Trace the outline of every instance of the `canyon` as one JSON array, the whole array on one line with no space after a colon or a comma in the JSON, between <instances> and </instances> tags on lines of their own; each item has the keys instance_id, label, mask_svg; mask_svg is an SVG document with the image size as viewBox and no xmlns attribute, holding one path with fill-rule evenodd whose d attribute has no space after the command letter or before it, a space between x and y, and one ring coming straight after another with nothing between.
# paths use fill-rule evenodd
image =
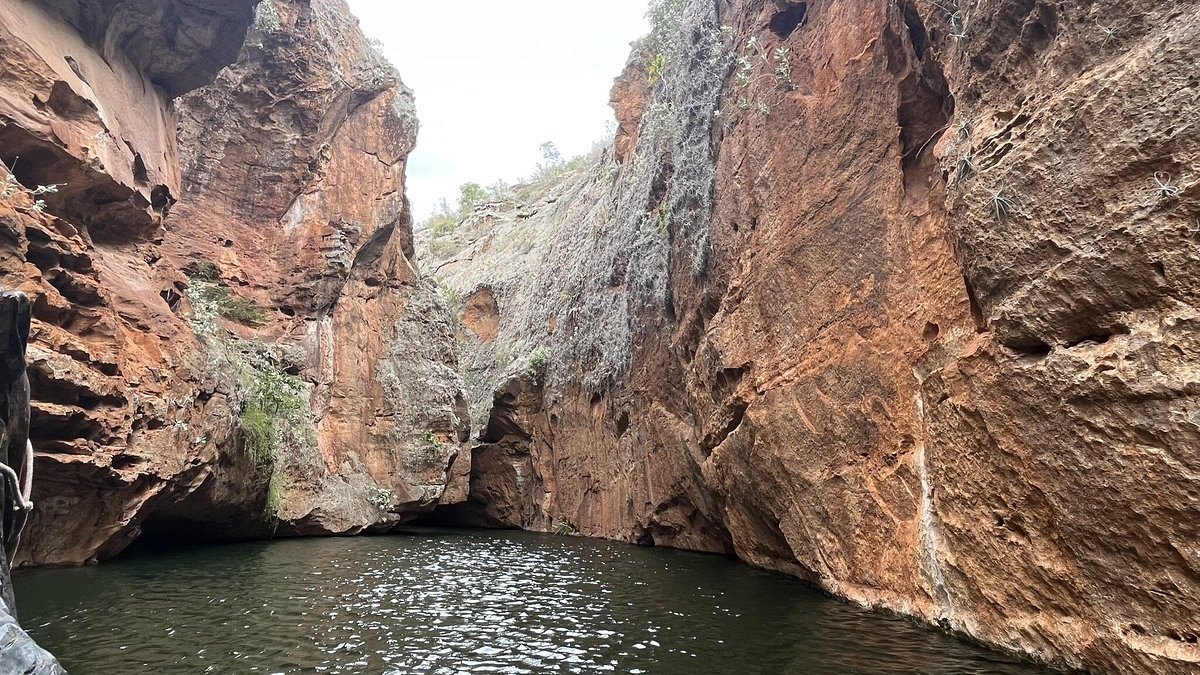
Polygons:
<instances>
[{"instance_id":1,"label":"canyon","mask_svg":"<svg viewBox=\"0 0 1200 675\"><path fill-rule=\"evenodd\" d=\"M1188 674L1200 668L1200 278L1200 154L1200 2L981 0L944 5L926 0L664 0L653 3L654 31L636 46L612 93L617 137L586 156L481 205L448 231L414 230L404 176L419 129L411 90L364 36L343 0L220 0L201 7L179 0L0 0L0 156L10 175L0 207L0 283L31 298L29 361L35 506L14 565L73 565L113 558L137 539L219 540L387 532L405 522L529 529L730 555L801 579L850 602L907 616L1060 669Z\"/></svg>"}]
</instances>

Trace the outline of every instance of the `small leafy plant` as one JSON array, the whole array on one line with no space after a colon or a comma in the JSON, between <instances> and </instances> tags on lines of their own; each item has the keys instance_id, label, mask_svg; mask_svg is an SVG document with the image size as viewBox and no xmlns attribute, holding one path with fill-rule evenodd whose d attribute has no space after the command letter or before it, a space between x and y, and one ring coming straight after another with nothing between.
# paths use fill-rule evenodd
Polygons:
<instances>
[{"instance_id":1,"label":"small leafy plant","mask_svg":"<svg viewBox=\"0 0 1200 675\"><path fill-rule=\"evenodd\" d=\"M6 200L11 198L17 194L23 192L32 196L35 200L31 211L39 213L43 212L47 205L45 201L38 198L44 195L57 193L61 187L65 187L65 184L39 185L31 190L24 187L10 170L5 178L4 185L0 192L0 196Z\"/></svg>"},{"instance_id":2,"label":"small leafy plant","mask_svg":"<svg viewBox=\"0 0 1200 675\"><path fill-rule=\"evenodd\" d=\"M391 490L373 485L368 487L368 501L382 511L386 511L390 509L395 498L394 494Z\"/></svg>"},{"instance_id":3,"label":"small leafy plant","mask_svg":"<svg viewBox=\"0 0 1200 675\"><path fill-rule=\"evenodd\" d=\"M647 79L647 84L652 87L661 79L666 67L666 55L661 53L653 56L649 64Z\"/></svg>"},{"instance_id":4,"label":"small leafy plant","mask_svg":"<svg viewBox=\"0 0 1200 675\"><path fill-rule=\"evenodd\" d=\"M535 378L540 377L545 374L550 358L550 353L548 349L543 346L532 352L529 358L527 371L530 376Z\"/></svg>"},{"instance_id":5,"label":"small leafy plant","mask_svg":"<svg viewBox=\"0 0 1200 675\"><path fill-rule=\"evenodd\" d=\"M1150 204L1168 200L1178 200L1182 192L1182 188L1174 183L1170 174L1163 172L1156 172L1152 178L1152 186L1150 189Z\"/></svg>"},{"instance_id":6,"label":"small leafy plant","mask_svg":"<svg viewBox=\"0 0 1200 675\"><path fill-rule=\"evenodd\" d=\"M998 222L1006 219L1015 207L1014 203L1009 199L1003 196L1003 189L996 189L991 197L991 205L995 218Z\"/></svg>"},{"instance_id":7,"label":"small leafy plant","mask_svg":"<svg viewBox=\"0 0 1200 675\"><path fill-rule=\"evenodd\" d=\"M734 84L739 93L736 99L737 108L744 111L752 109L764 114L769 113L772 105L780 100L779 91L791 91L795 89L791 59L791 49L780 47L771 52L764 48L757 36L751 36L741 53L736 56L735 62ZM756 63L774 67L770 73L755 75ZM763 92L773 90L777 92L773 100L769 100ZM751 86L765 80L768 85L767 89Z\"/></svg>"},{"instance_id":8,"label":"small leafy plant","mask_svg":"<svg viewBox=\"0 0 1200 675\"><path fill-rule=\"evenodd\" d=\"M965 153L959 157L956 167L956 176L959 181L965 180L969 175L975 172L975 166L972 158L969 153Z\"/></svg>"},{"instance_id":9,"label":"small leafy plant","mask_svg":"<svg viewBox=\"0 0 1200 675\"><path fill-rule=\"evenodd\" d=\"M570 521L565 518L561 518L555 525L553 531L555 535L562 536L573 536L578 534L578 530L576 528Z\"/></svg>"},{"instance_id":10,"label":"small leafy plant","mask_svg":"<svg viewBox=\"0 0 1200 675\"><path fill-rule=\"evenodd\" d=\"M776 64L775 73L777 80L789 90L796 88L792 79L792 71L790 59L791 53L789 48L780 47L775 50L774 59Z\"/></svg>"},{"instance_id":11,"label":"small leafy plant","mask_svg":"<svg viewBox=\"0 0 1200 675\"><path fill-rule=\"evenodd\" d=\"M428 448L435 449L442 446L442 441L436 436L432 430L426 429L423 434L422 437L423 444Z\"/></svg>"}]
</instances>

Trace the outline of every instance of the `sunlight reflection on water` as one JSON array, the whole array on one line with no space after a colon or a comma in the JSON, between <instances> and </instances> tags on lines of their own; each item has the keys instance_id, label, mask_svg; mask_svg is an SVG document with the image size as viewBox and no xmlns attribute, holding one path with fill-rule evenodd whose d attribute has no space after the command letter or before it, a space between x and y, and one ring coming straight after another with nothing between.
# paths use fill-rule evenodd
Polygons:
<instances>
[{"instance_id":1,"label":"sunlight reflection on water","mask_svg":"<svg viewBox=\"0 0 1200 675\"><path fill-rule=\"evenodd\" d=\"M515 533L420 531L404 536L258 543L136 556L92 568L22 572L15 579L23 621L38 640L58 655L73 674L159 673L604 673L686 674L711 673L1030 673L1039 671L894 618L872 614L826 598L798 582L720 558L579 539Z\"/></svg>"}]
</instances>

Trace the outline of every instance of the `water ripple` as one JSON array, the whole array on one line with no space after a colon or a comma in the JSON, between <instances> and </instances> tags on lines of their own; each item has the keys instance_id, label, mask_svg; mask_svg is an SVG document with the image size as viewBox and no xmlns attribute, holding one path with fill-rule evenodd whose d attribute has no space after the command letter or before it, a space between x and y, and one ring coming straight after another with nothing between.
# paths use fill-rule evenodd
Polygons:
<instances>
[{"instance_id":1,"label":"water ripple","mask_svg":"<svg viewBox=\"0 0 1200 675\"><path fill-rule=\"evenodd\" d=\"M1012 674L1038 671L893 618L874 615L825 598L797 582L719 558L576 539L514 533L424 532L405 536L297 541L230 546L129 558L95 568L24 572L15 580L23 618L33 634L76 675L131 673L368 673L454 675L465 673L642 673L652 675L715 673L877 673Z\"/></svg>"}]
</instances>

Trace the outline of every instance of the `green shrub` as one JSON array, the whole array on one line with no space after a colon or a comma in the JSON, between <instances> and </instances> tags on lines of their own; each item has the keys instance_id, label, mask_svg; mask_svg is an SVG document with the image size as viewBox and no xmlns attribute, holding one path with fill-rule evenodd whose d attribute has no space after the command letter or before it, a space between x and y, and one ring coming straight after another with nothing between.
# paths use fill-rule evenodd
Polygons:
<instances>
[{"instance_id":1,"label":"green shrub","mask_svg":"<svg viewBox=\"0 0 1200 675\"><path fill-rule=\"evenodd\" d=\"M435 238L440 238L453 233L456 229L458 224L458 220L452 216L446 215L436 215L428 221L428 225L432 230L432 236Z\"/></svg>"},{"instance_id":2,"label":"green shrub","mask_svg":"<svg viewBox=\"0 0 1200 675\"><path fill-rule=\"evenodd\" d=\"M248 408L241 413L240 422L245 441L245 450L255 465L261 468L270 468L277 459L277 436L274 421L266 412L255 408Z\"/></svg>"},{"instance_id":3,"label":"green shrub","mask_svg":"<svg viewBox=\"0 0 1200 675\"><path fill-rule=\"evenodd\" d=\"M220 271L217 265L210 261L197 261L188 265L187 269L187 273L190 279L208 282L218 282L220 279Z\"/></svg>"},{"instance_id":4,"label":"green shrub","mask_svg":"<svg viewBox=\"0 0 1200 675\"><path fill-rule=\"evenodd\" d=\"M264 311L251 301L241 298L231 298L227 304L222 308L222 317L249 326L260 326L266 322L267 316Z\"/></svg>"},{"instance_id":5,"label":"green shrub","mask_svg":"<svg viewBox=\"0 0 1200 675\"><path fill-rule=\"evenodd\" d=\"M223 284L202 282L197 290L197 296L214 310L221 317L249 326L260 326L267 321L267 313L250 300L235 296L229 287ZM201 280L201 276L193 276L193 280Z\"/></svg>"},{"instance_id":6,"label":"green shrub","mask_svg":"<svg viewBox=\"0 0 1200 675\"><path fill-rule=\"evenodd\" d=\"M556 177L562 174L566 169L562 156L556 145L551 141L547 141L540 146L539 149L543 157L543 161L537 165L533 179L535 181L540 181Z\"/></svg>"},{"instance_id":7,"label":"green shrub","mask_svg":"<svg viewBox=\"0 0 1200 675\"><path fill-rule=\"evenodd\" d=\"M571 536L579 534L577 528L568 520L562 517L556 524L553 531L555 535L562 536Z\"/></svg>"},{"instance_id":8,"label":"green shrub","mask_svg":"<svg viewBox=\"0 0 1200 675\"><path fill-rule=\"evenodd\" d=\"M531 353L528 362L528 367L527 371L530 376L537 378L544 375L548 366L550 358L550 353L547 348L541 347Z\"/></svg>"},{"instance_id":9,"label":"green shrub","mask_svg":"<svg viewBox=\"0 0 1200 675\"><path fill-rule=\"evenodd\" d=\"M303 404L302 394L304 387L302 380L295 376L287 374L271 364L259 364L252 368L253 374L248 390L247 408L258 410L274 417L299 410Z\"/></svg>"},{"instance_id":10,"label":"green shrub","mask_svg":"<svg viewBox=\"0 0 1200 675\"><path fill-rule=\"evenodd\" d=\"M458 213L460 219L466 219L472 212L477 204L481 202L486 196L486 192L483 187L476 183L470 182L463 184L460 188L459 210Z\"/></svg>"},{"instance_id":11,"label":"green shrub","mask_svg":"<svg viewBox=\"0 0 1200 675\"><path fill-rule=\"evenodd\" d=\"M279 513L287 487L287 479L278 471L272 471L268 486L268 490L264 513L267 518L274 520L278 518Z\"/></svg>"},{"instance_id":12,"label":"green shrub","mask_svg":"<svg viewBox=\"0 0 1200 675\"><path fill-rule=\"evenodd\" d=\"M648 85L652 87L660 80L665 70L666 62L666 55L661 53L653 56L649 64L647 80Z\"/></svg>"},{"instance_id":13,"label":"green shrub","mask_svg":"<svg viewBox=\"0 0 1200 675\"><path fill-rule=\"evenodd\" d=\"M240 419L246 453L256 467L269 473L265 514L269 518L276 518L286 489L285 480L278 468L284 436L292 428L302 423L298 415L303 405L304 383L297 377L288 374L261 358L256 362L248 363L240 384L245 396Z\"/></svg>"}]
</instances>

